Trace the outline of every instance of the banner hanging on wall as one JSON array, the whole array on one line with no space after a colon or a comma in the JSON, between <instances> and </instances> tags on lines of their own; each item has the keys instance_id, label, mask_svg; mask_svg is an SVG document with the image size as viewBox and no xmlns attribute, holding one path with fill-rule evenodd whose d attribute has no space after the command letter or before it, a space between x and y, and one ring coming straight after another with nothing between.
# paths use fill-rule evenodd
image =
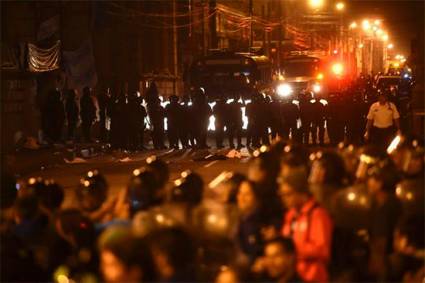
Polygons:
<instances>
[{"instance_id":1,"label":"banner hanging on wall","mask_svg":"<svg viewBox=\"0 0 425 283\"><path fill-rule=\"evenodd\" d=\"M60 48L61 42L58 40L53 46L47 49L40 48L33 44L28 43L28 58L29 70L32 72L43 72L55 70L59 68L60 54Z\"/></svg>"}]
</instances>

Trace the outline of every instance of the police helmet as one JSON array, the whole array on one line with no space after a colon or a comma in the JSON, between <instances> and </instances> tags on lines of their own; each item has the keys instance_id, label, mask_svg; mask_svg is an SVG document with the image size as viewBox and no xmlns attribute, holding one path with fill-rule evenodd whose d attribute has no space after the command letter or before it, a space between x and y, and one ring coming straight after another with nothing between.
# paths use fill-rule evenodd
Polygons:
<instances>
[{"instance_id":1,"label":"police helmet","mask_svg":"<svg viewBox=\"0 0 425 283\"><path fill-rule=\"evenodd\" d=\"M186 203L190 205L197 205L201 202L203 195L203 189L204 183L201 177L196 173L189 170L181 172L181 178L174 181L174 186L171 192L171 200L175 202L181 202Z\"/></svg>"},{"instance_id":2,"label":"police helmet","mask_svg":"<svg viewBox=\"0 0 425 283\"><path fill-rule=\"evenodd\" d=\"M128 191L128 200L130 207L130 211L133 216L136 211L145 210L150 207L158 203L156 193L158 189L158 184L156 180L154 172L146 168L142 168L134 170L127 187Z\"/></svg>"},{"instance_id":3,"label":"police helmet","mask_svg":"<svg viewBox=\"0 0 425 283\"><path fill-rule=\"evenodd\" d=\"M146 159L147 166L146 164L147 169L148 169L153 172L155 177L156 181L160 188L163 188L168 181L169 179L169 170L168 166L165 162L154 155L150 156Z\"/></svg>"},{"instance_id":4,"label":"police helmet","mask_svg":"<svg viewBox=\"0 0 425 283\"><path fill-rule=\"evenodd\" d=\"M92 211L98 209L106 199L107 197L109 187L105 178L98 170L90 170L80 179L80 183L78 188L76 192L78 200L86 203L83 208L84 209Z\"/></svg>"}]
</instances>

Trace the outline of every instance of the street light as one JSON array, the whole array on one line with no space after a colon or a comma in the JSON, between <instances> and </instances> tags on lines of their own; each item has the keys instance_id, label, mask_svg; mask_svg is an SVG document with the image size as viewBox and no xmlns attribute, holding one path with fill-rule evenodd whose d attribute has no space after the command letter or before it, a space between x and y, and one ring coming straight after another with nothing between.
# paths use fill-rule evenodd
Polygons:
<instances>
[{"instance_id":1,"label":"street light","mask_svg":"<svg viewBox=\"0 0 425 283\"><path fill-rule=\"evenodd\" d=\"M384 41L388 41L389 37L387 34L385 34L382 36L382 40Z\"/></svg>"},{"instance_id":2,"label":"street light","mask_svg":"<svg viewBox=\"0 0 425 283\"><path fill-rule=\"evenodd\" d=\"M363 48L364 46L363 42L362 44L361 42L358 46L359 48Z\"/></svg>"},{"instance_id":3,"label":"street light","mask_svg":"<svg viewBox=\"0 0 425 283\"><path fill-rule=\"evenodd\" d=\"M349 27L350 29L354 29L357 28L357 23L356 22L352 22Z\"/></svg>"},{"instance_id":4,"label":"street light","mask_svg":"<svg viewBox=\"0 0 425 283\"><path fill-rule=\"evenodd\" d=\"M374 24L378 26L381 24L381 20L378 20L378 19L374 21Z\"/></svg>"},{"instance_id":5,"label":"street light","mask_svg":"<svg viewBox=\"0 0 425 283\"><path fill-rule=\"evenodd\" d=\"M387 45L388 50L389 49L393 49L394 45L391 43Z\"/></svg>"},{"instance_id":6,"label":"street light","mask_svg":"<svg viewBox=\"0 0 425 283\"><path fill-rule=\"evenodd\" d=\"M345 7L345 4L342 2L338 2L335 7L336 7L336 10L341 11L343 11Z\"/></svg>"},{"instance_id":7,"label":"street light","mask_svg":"<svg viewBox=\"0 0 425 283\"><path fill-rule=\"evenodd\" d=\"M324 4L324 0L309 0L309 4L311 8L316 9L317 9L321 8Z\"/></svg>"}]
</instances>

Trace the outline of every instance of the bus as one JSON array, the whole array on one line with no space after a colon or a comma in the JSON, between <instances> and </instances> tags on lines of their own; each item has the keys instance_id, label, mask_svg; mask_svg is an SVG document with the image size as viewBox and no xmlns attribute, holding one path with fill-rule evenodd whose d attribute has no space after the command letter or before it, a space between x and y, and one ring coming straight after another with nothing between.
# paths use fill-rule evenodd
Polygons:
<instances>
[{"instance_id":1,"label":"bus","mask_svg":"<svg viewBox=\"0 0 425 283\"><path fill-rule=\"evenodd\" d=\"M246 53L222 52L220 51L207 56L203 56L195 60L190 68L187 80L191 90L203 89L210 102L220 98L227 99L232 98L236 95L244 100L251 98L252 93L257 92L266 92L272 89L272 65L270 60L265 56Z\"/></svg>"}]
</instances>

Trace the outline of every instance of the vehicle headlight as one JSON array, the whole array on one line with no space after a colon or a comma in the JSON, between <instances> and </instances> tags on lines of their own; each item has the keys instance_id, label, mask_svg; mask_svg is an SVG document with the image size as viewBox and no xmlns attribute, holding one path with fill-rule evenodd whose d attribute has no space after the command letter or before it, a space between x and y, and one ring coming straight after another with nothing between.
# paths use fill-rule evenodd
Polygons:
<instances>
[{"instance_id":1,"label":"vehicle headlight","mask_svg":"<svg viewBox=\"0 0 425 283\"><path fill-rule=\"evenodd\" d=\"M289 84L285 83L278 85L278 86L276 90L277 94L281 97L287 97L291 95L293 91L291 86Z\"/></svg>"},{"instance_id":2,"label":"vehicle headlight","mask_svg":"<svg viewBox=\"0 0 425 283\"><path fill-rule=\"evenodd\" d=\"M314 84L313 87L313 92L315 93L319 93L321 90L321 85L319 84Z\"/></svg>"}]
</instances>

